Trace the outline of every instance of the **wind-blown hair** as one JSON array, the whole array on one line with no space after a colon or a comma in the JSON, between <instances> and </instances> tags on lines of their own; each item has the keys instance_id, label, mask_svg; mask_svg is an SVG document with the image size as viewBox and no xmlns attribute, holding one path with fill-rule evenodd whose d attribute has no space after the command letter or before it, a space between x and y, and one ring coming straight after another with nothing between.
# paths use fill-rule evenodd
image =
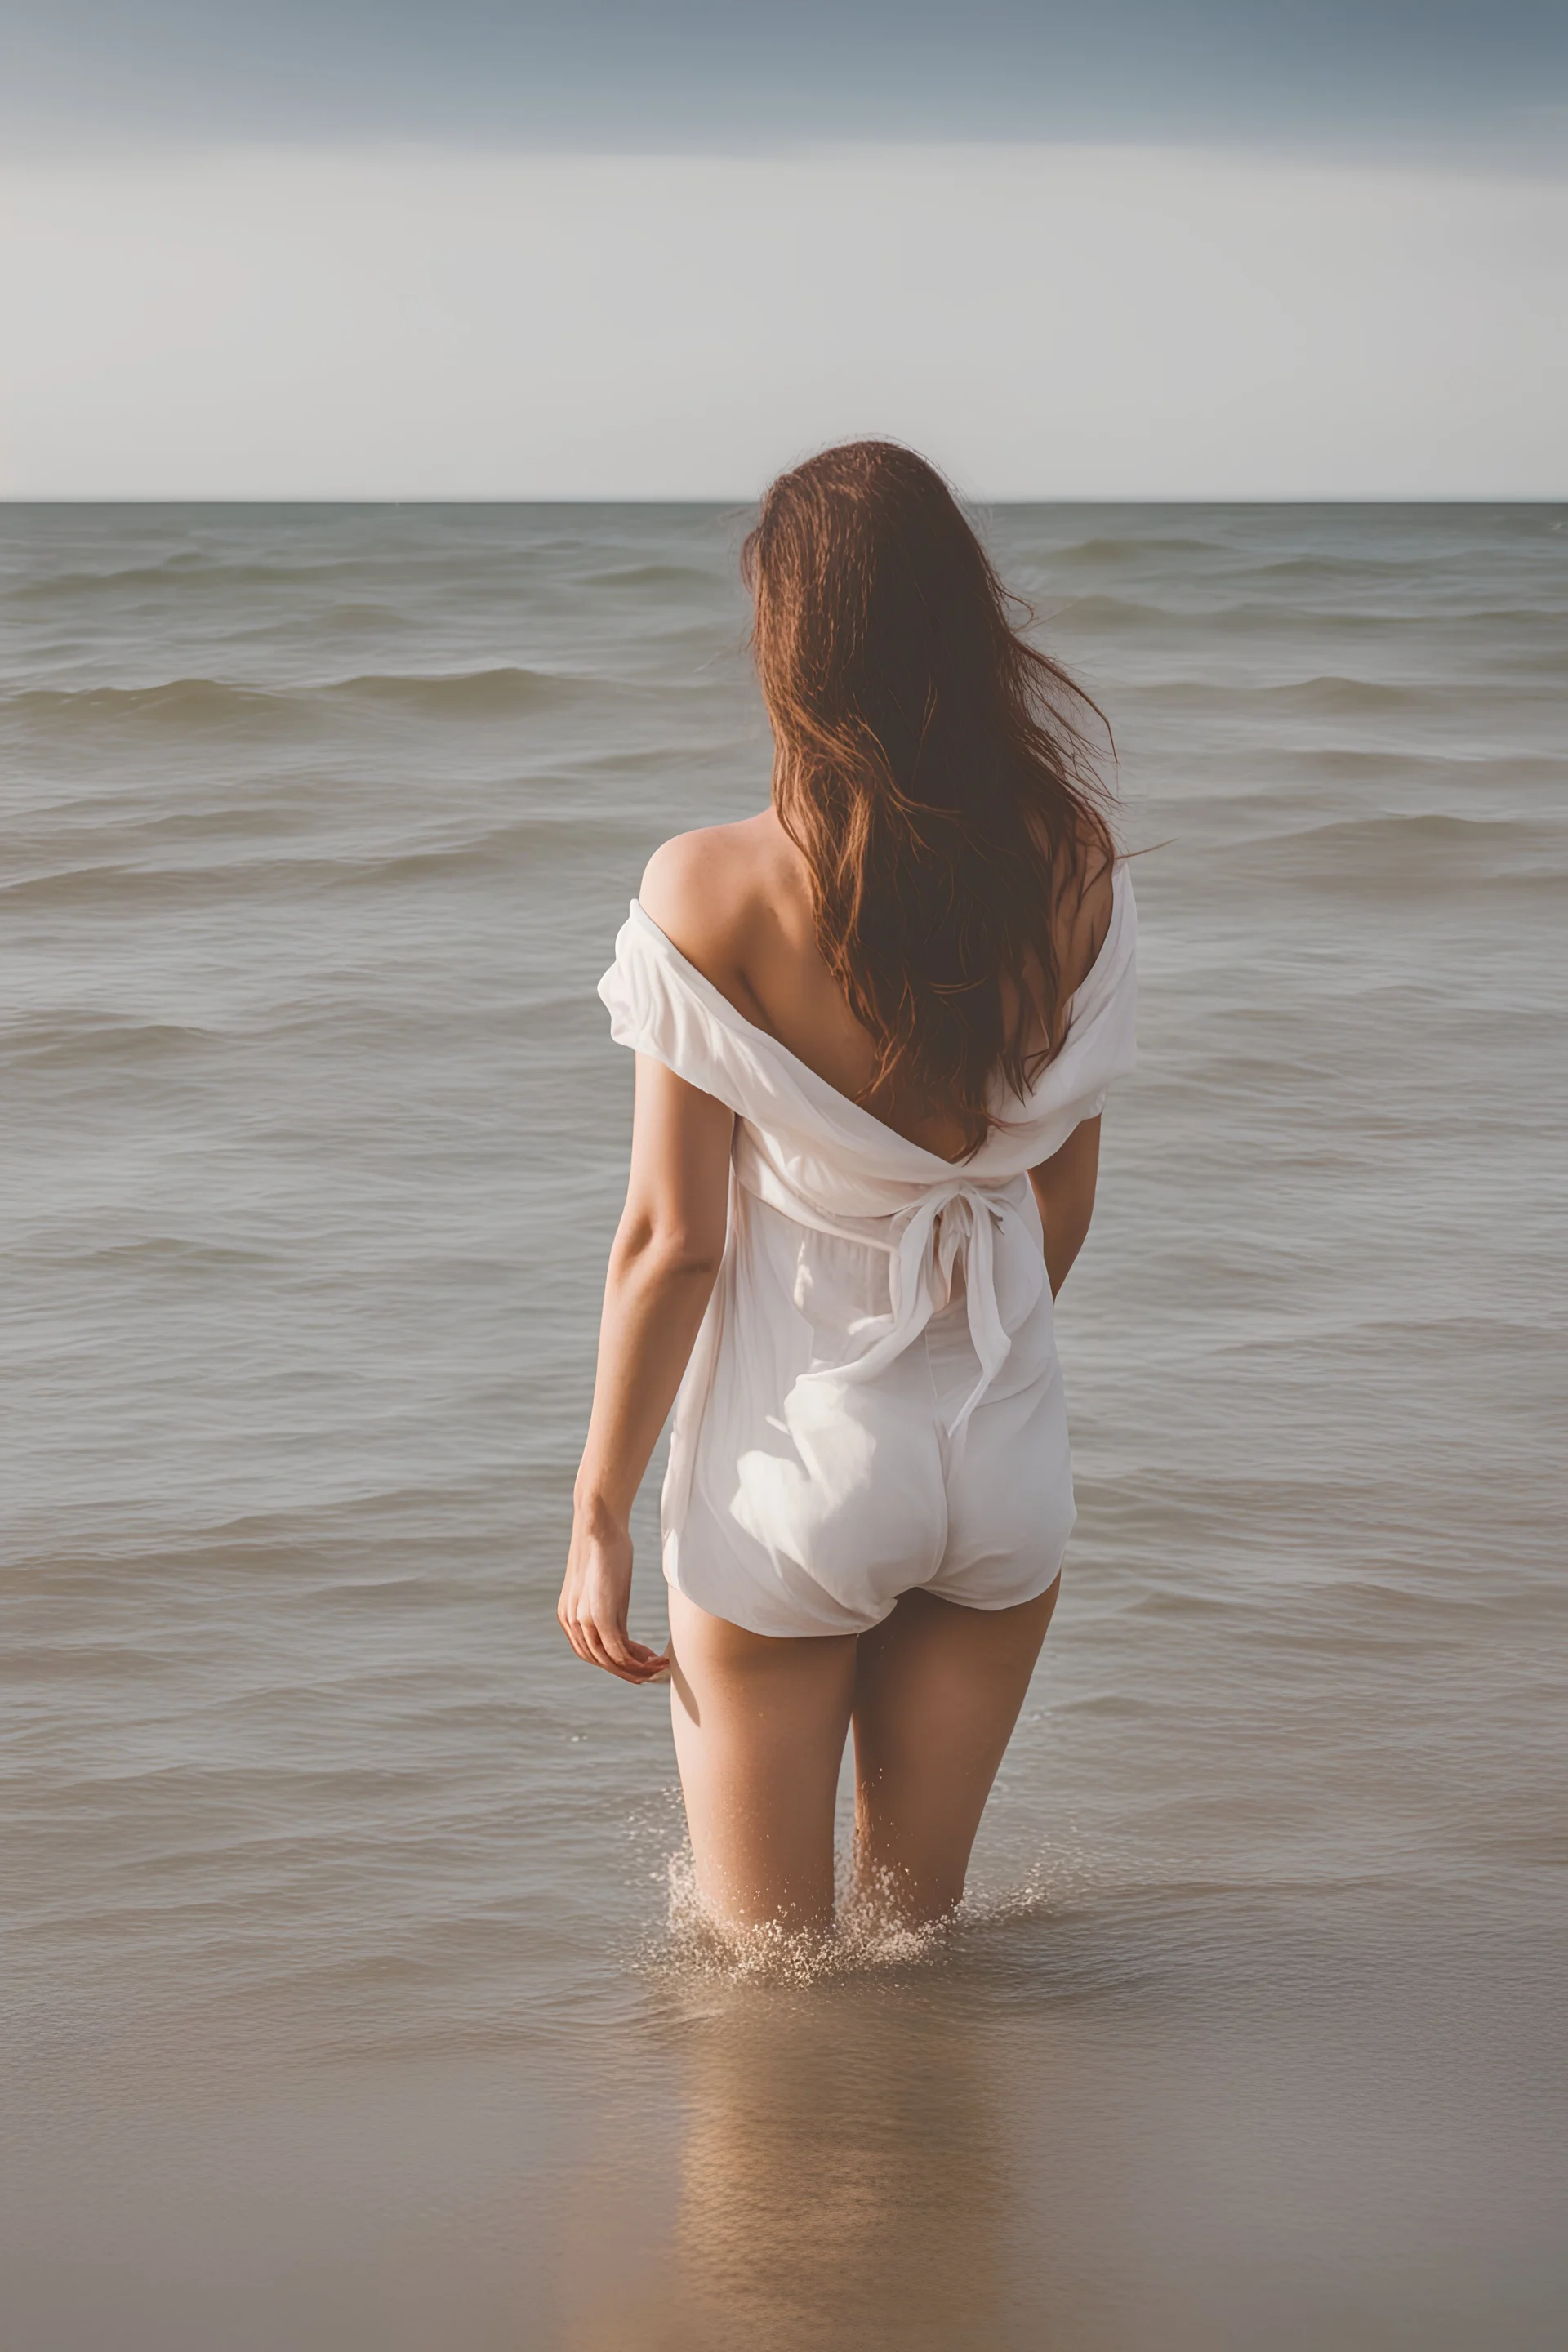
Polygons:
<instances>
[{"instance_id":1,"label":"wind-blown hair","mask_svg":"<svg viewBox=\"0 0 1568 2352\"><path fill-rule=\"evenodd\" d=\"M1011 601L948 486L922 458L896 444L862 440L825 450L774 481L742 553L754 603L753 654L774 737L773 805L808 866L817 945L878 1054L866 1097L895 1081L961 1121L972 1157L993 1127L997 1078L1021 1097L1060 1044L1061 988L1055 915L1064 894L1081 894L1115 852L1085 727L1101 715L1059 667L1021 636L1009 619Z\"/></svg>"}]
</instances>

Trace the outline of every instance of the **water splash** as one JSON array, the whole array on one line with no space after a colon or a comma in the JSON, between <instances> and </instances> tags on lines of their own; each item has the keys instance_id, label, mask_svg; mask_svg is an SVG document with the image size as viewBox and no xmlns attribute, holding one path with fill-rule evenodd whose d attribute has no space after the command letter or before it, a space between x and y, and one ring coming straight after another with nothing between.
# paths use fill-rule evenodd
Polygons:
<instances>
[{"instance_id":1,"label":"water splash","mask_svg":"<svg viewBox=\"0 0 1568 2352\"><path fill-rule=\"evenodd\" d=\"M871 1879L855 1870L852 1848L841 1847L837 1859L838 1901L830 1928L800 1929L774 1920L738 1929L717 1923L698 1891L692 1850L684 1843L667 1862L668 1913L663 1927L639 1947L635 1963L650 1975L689 1986L767 1985L799 1988L851 1979L938 1969L980 1935L1047 1918L1081 1894L1087 1875L1081 1855L1068 1852L1038 1857L1020 1882L972 1888L954 1910L933 1921L913 1923L901 1915L900 1891L889 1874Z\"/></svg>"}]
</instances>

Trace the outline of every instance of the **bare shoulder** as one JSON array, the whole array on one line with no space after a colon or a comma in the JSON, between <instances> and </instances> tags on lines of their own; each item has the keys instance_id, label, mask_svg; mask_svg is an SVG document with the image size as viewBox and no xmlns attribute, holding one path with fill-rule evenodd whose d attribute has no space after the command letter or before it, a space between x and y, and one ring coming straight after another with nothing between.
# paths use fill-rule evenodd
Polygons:
<instances>
[{"instance_id":1,"label":"bare shoulder","mask_svg":"<svg viewBox=\"0 0 1568 2352\"><path fill-rule=\"evenodd\" d=\"M771 908L779 887L776 822L767 811L763 816L700 829L673 837L654 853L645 870L639 894L641 907L689 963L731 998L748 996L747 948L758 923Z\"/></svg>"}]
</instances>

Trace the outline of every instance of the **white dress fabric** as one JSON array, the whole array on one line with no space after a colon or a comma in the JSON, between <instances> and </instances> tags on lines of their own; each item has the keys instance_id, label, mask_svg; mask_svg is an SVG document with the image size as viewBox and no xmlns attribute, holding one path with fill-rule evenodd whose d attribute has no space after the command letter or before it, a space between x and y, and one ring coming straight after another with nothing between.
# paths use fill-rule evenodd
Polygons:
<instances>
[{"instance_id":1,"label":"white dress fabric","mask_svg":"<svg viewBox=\"0 0 1568 2352\"><path fill-rule=\"evenodd\" d=\"M1026 1098L997 1097L1003 1119L972 1160L956 1165L909 1140L836 1089L743 1015L686 960L635 900L600 989L616 1042L657 1059L736 1113L726 1255L677 1401L662 1507L664 1572L700 1608L762 1634L800 1636L867 1631L914 1586L971 1607L1002 1609L1040 1594L1056 1578L1075 1516L1068 1433L1040 1221L1027 1171L1053 1155L1134 1063L1136 911L1127 866L1116 868L1110 924L1096 961L1073 998L1066 1040Z\"/></svg>"}]
</instances>

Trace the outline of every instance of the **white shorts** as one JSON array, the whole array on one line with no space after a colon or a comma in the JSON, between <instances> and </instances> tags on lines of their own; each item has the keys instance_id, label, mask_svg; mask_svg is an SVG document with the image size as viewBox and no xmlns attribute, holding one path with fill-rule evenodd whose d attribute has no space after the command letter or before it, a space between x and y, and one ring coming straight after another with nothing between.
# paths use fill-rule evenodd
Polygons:
<instances>
[{"instance_id":1,"label":"white shorts","mask_svg":"<svg viewBox=\"0 0 1568 2352\"><path fill-rule=\"evenodd\" d=\"M997 1290L1010 1342L1005 1361L955 1435L949 1433L982 1373L963 1291L870 1379L833 1378L835 1353L852 1350L858 1330L888 1312L887 1255L817 1232L805 1249L799 1225L755 1196L740 1191L730 1251L678 1412L664 1497L664 1566L668 1580L701 1609L761 1634L792 1636L864 1632L884 1619L903 1592L918 1588L968 1607L996 1611L1037 1598L1057 1577L1075 1517L1065 1399L1038 1239L1019 1236L1033 1263L1010 1269L999 1255ZM1025 1311L1009 1319L1008 1294Z\"/></svg>"}]
</instances>

